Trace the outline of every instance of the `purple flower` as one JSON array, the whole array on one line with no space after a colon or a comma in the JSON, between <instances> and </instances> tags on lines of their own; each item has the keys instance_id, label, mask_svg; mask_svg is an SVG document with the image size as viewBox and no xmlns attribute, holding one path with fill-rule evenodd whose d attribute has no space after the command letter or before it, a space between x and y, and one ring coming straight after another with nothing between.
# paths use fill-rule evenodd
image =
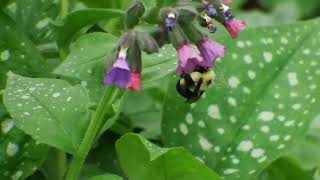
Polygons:
<instances>
[{"instance_id":1,"label":"purple flower","mask_svg":"<svg viewBox=\"0 0 320 180\"><path fill-rule=\"evenodd\" d=\"M225 47L219 44L208 38L205 38L201 43L197 44L197 46L200 52L202 57L203 57L204 61L202 65L205 67L211 67L215 64L215 60L220 57L223 57L225 52Z\"/></svg>"},{"instance_id":2,"label":"purple flower","mask_svg":"<svg viewBox=\"0 0 320 180\"><path fill-rule=\"evenodd\" d=\"M177 70L176 69L177 74L187 73L191 73L196 68L194 67L201 66L203 62L203 61L202 57L199 56L190 45L186 44L181 45L183 46L178 47L177 52L178 52L179 64Z\"/></svg>"},{"instance_id":3,"label":"purple flower","mask_svg":"<svg viewBox=\"0 0 320 180\"><path fill-rule=\"evenodd\" d=\"M119 57L113 65L111 69L107 72L104 79L104 83L105 85L109 85L113 84L119 88L126 88L131 79L131 74L130 69L124 57Z\"/></svg>"}]
</instances>

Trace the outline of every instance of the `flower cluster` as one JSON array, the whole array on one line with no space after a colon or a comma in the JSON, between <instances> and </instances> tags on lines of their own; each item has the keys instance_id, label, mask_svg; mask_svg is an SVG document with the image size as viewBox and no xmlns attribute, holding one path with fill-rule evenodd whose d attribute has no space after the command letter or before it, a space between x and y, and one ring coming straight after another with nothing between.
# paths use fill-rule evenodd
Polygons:
<instances>
[{"instance_id":1,"label":"flower cluster","mask_svg":"<svg viewBox=\"0 0 320 180\"><path fill-rule=\"evenodd\" d=\"M209 70L213 68L217 58L223 57L225 53L225 47L222 45L212 40L193 23L197 18L201 25L207 27L212 34L218 29L213 24L213 20L220 22L227 30L230 34L232 38L237 38L239 32L245 28L244 22L235 18L231 10L227 5L233 2L230 0L226 0L222 1L218 0L202 0L202 8L197 8L198 12L191 11L182 7L171 8L167 8L161 11L160 19L162 19L159 28L166 38L167 36L166 42L170 42L174 46L177 51L178 57L178 66L175 72L179 75L184 74L190 74L200 67L203 69ZM158 47L159 42L150 36L151 37L144 36L143 38L136 36L130 40L121 40L120 46L118 47L115 60L112 67L108 68L105 75L104 82L105 85L114 85L120 88L124 88L137 91L141 91L141 52L142 50L148 53L152 53L157 52L157 48L143 47L141 44L150 44L152 41L154 47ZM154 49L151 51L145 51L147 49ZM129 52L134 48L133 53ZM139 44L136 42L143 42Z\"/></svg>"}]
</instances>

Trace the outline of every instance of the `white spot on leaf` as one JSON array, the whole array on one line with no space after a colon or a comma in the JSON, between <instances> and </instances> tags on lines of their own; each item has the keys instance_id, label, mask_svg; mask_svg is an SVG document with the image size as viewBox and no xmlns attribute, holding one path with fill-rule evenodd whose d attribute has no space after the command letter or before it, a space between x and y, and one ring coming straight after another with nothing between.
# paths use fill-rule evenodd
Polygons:
<instances>
[{"instance_id":1,"label":"white spot on leaf","mask_svg":"<svg viewBox=\"0 0 320 180\"><path fill-rule=\"evenodd\" d=\"M273 57L272 53L268 52L264 52L263 55L264 58L267 63L270 63L272 61Z\"/></svg>"},{"instance_id":2,"label":"white spot on leaf","mask_svg":"<svg viewBox=\"0 0 320 180\"><path fill-rule=\"evenodd\" d=\"M258 116L258 119L264 121L272 121L274 118L274 113L272 112L266 111L261 112Z\"/></svg>"},{"instance_id":3,"label":"white spot on leaf","mask_svg":"<svg viewBox=\"0 0 320 180\"><path fill-rule=\"evenodd\" d=\"M291 86L295 86L298 85L299 82L297 77L297 73L293 72L289 72L291 73L288 73L288 79L289 83Z\"/></svg>"},{"instance_id":4,"label":"white spot on leaf","mask_svg":"<svg viewBox=\"0 0 320 180\"><path fill-rule=\"evenodd\" d=\"M199 136L199 143L201 147L204 151L210 151L212 149L213 145L204 137L203 136Z\"/></svg>"},{"instance_id":5,"label":"white spot on leaf","mask_svg":"<svg viewBox=\"0 0 320 180\"><path fill-rule=\"evenodd\" d=\"M3 134L5 134L9 132L14 126L14 121L12 119L9 119L5 120L1 123L1 127Z\"/></svg>"},{"instance_id":6,"label":"white spot on leaf","mask_svg":"<svg viewBox=\"0 0 320 180\"><path fill-rule=\"evenodd\" d=\"M221 116L219 108L217 105L210 105L208 108L208 116L214 119L221 119Z\"/></svg>"},{"instance_id":7,"label":"white spot on leaf","mask_svg":"<svg viewBox=\"0 0 320 180\"><path fill-rule=\"evenodd\" d=\"M236 88L240 85L240 81L237 77L233 76L229 78L228 83L231 88Z\"/></svg>"},{"instance_id":8,"label":"white spot on leaf","mask_svg":"<svg viewBox=\"0 0 320 180\"><path fill-rule=\"evenodd\" d=\"M7 155L12 157L13 156L18 152L19 148L20 147L16 144L9 142L7 146L6 153Z\"/></svg>"},{"instance_id":9,"label":"white spot on leaf","mask_svg":"<svg viewBox=\"0 0 320 180\"><path fill-rule=\"evenodd\" d=\"M253 149L251 152L251 156L254 158L258 158L264 155L264 150L260 148L255 148L257 149Z\"/></svg>"},{"instance_id":10,"label":"white spot on leaf","mask_svg":"<svg viewBox=\"0 0 320 180\"><path fill-rule=\"evenodd\" d=\"M248 152L249 151L253 148L253 144L252 141L248 140L245 140L241 142L240 143L237 148L238 151Z\"/></svg>"},{"instance_id":11,"label":"white spot on leaf","mask_svg":"<svg viewBox=\"0 0 320 180\"><path fill-rule=\"evenodd\" d=\"M183 123L181 123L179 127L180 131L183 135L187 135L188 133L188 127Z\"/></svg>"}]
</instances>

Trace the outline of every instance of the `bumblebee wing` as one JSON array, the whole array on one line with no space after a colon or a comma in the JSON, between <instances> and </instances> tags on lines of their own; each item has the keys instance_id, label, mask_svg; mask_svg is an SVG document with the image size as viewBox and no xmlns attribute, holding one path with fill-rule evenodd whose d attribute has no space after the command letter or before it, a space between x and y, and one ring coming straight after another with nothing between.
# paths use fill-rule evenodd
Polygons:
<instances>
[{"instance_id":1,"label":"bumblebee wing","mask_svg":"<svg viewBox=\"0 0 320 180\"><path fill-rule=\"evenodd\" d=\"M225 73L223 69L218 66L220 65L216 65L214 68L215 75L214 82L214 86L215 88L224 89L229 88L227 81L227 78L225 77Z\"/></svg>"}]
</instances>

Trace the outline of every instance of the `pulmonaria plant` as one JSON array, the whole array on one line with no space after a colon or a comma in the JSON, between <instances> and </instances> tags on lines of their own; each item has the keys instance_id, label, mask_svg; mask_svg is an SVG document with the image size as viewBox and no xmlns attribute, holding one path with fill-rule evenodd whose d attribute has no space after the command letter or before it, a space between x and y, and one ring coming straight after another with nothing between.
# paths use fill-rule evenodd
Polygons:
<instances>
[{"instance_id":1,"label":"pulmonaria plant","mask_svg":"<svg viewBox=\"0 0 320 180\"><path fill-rule=\"evenodd\" d=\"M213 18L221 23L227 30L230 34L232 38L237 38L239 32L245 28L244 22L235 18L231 10L227 5L233 2L230 0L226 0L222 1L218 0L203 0L201 3L202 8L194 8L198 11L194 11L181 7L168 8L162 9L160 16L160 22L158 26L158 31L162 37L167 37L164 42L171 43L177 51L178 59L178 65L176 72L180 79L177 84L177 90L183 97L190 98L200 97L208 86L212 83L215 77L208 78L208 75L202 75L212 71L214 67L217 58L221 58L224 56L226 47L210 39L205 33L198 29L194 23L198 19L200 24L207 27L210 33L216 32L216 28L213 24ZM137 91L141 91L141 63L141 51L148 53L153 53L158 52L158 48L159 44L163 45L159 40L150 36L140 36L133 30L129 30L126 36L119 41L120 47L118 49L116 59L111 67L107 69L104 81L104 85L114 85L120 88L124 88ZM134 7L129 10L134 13ZM128 33L131 37L127 39ZM130 51L135 51L132 53L127 53Z\"/></svg>"}]
</instances>

